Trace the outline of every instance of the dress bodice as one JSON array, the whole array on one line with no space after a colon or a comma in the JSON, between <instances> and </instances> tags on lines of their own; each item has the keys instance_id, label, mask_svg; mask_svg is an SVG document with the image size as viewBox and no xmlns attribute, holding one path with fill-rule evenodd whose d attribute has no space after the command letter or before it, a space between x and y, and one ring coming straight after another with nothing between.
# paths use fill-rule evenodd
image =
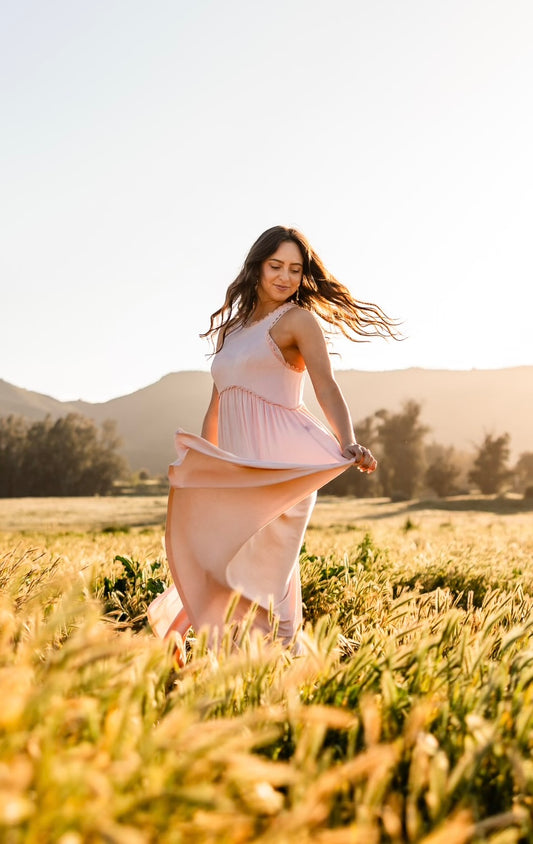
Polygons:
<instances>
[{"instance_id":1,"label":"dress bodice","mask_svg":"<svg viewBox=\"0 0 533 844\"><path fill-rule=\"evenodd\" d=\"M238 327L227 336L221 350L215 355L211 369L212 375L219 394L231 388L238 388L251 392L269 402L293 409L301 405L302 401L305 370L300 371L288 364L270 334L272 327L290 309L298 306L291 301L282 305L262 319L251 324Z\"/></svg>"}]
</instances>

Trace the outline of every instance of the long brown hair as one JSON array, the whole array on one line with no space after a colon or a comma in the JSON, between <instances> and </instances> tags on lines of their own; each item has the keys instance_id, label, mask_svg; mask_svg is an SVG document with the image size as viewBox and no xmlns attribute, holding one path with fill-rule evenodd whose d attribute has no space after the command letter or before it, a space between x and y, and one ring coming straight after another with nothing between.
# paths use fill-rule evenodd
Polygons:
<instances>
[{"instance_id":1,"label":"long brown hair","mask_svg":"<svg viewBox=\"0 0 533 844\"><path fill-rule=\"evenodd\" d=\"M360 301L354 298L348 289L331 275L303 235L297 229L280 226L275 226L262 233L252 246L238 275L228 288L223 305L210 316L210 328L200 337L211 337L217 335L217 350L221 349L226 336L235 326L243 324L250 318L257 302L256 289L263 261L272 256L283 242L292 241L297 245L302 255L303 269L302 280L298 290L288 301L297 301L300 306L312 311L323 320L342 332L347 338L357 342L375 336L398 338L397 321L392 319L376 304Z\"/></svg>"}]
</instances>

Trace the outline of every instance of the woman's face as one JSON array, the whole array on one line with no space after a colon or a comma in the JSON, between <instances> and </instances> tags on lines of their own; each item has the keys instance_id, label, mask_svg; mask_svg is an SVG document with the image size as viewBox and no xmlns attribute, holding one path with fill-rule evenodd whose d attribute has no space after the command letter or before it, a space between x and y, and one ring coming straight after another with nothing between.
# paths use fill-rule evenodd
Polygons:
<instances>
[{"instance_id":1,"label":"woman's face","mask_svg":"<svg viewBox=\"0 0 533 844\"><path fill-rule=\"evenodd\" d=\"M299 248L294 241L284 241L273 254L266 259L261 265L259 280L257 288L258 299L263 305L272 302L281 304L290 298L297 290L302 279L303 265L303 259Z\"/></svg>"}]
</instances>

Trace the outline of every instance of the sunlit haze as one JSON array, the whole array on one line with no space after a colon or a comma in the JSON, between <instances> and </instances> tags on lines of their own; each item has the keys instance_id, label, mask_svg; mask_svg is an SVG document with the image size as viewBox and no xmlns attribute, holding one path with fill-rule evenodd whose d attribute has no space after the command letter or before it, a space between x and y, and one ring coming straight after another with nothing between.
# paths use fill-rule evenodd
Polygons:
<instances>
[{"instance_id":1,"label":"sunlit haze","mask_svg":"<svg viewBox=\"0 0 533 844\"><path fill-rule=\"evenodd\" d=\"M533 107L533 4L528 0L378 0L370 3L357 0L272 0L267 5L243 0L94 0L90 2L9 0L0 6L1 186L1 278L0 379L62 399L105 400L146 386L171 371L208 368L208 344L199 339L253 242L263 230L278 223L300 227L330 270L360 299L374 301L403 322L404 342L339 343L335 367L378 371L414 367L453 369L494 368L533 364L532 315Z\"/></svg>"}]
</instances>

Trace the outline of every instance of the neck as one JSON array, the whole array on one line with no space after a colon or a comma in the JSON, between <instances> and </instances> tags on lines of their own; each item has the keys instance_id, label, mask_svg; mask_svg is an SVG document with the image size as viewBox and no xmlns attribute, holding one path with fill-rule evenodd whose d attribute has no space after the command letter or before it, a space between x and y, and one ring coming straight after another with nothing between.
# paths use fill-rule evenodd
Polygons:
<instances>
[{"instance_id":1,"label":"neck","mask_svg":"<svg viewBox=\"0 0 533 844\"><path fill-rule=\"evenodd\" d=\"M286 304L291 304L290 299L283 302L262 302L258 300L255 305L250 318L253 320L261 319L267 316Z\"/></svg>"}]
</instances>

